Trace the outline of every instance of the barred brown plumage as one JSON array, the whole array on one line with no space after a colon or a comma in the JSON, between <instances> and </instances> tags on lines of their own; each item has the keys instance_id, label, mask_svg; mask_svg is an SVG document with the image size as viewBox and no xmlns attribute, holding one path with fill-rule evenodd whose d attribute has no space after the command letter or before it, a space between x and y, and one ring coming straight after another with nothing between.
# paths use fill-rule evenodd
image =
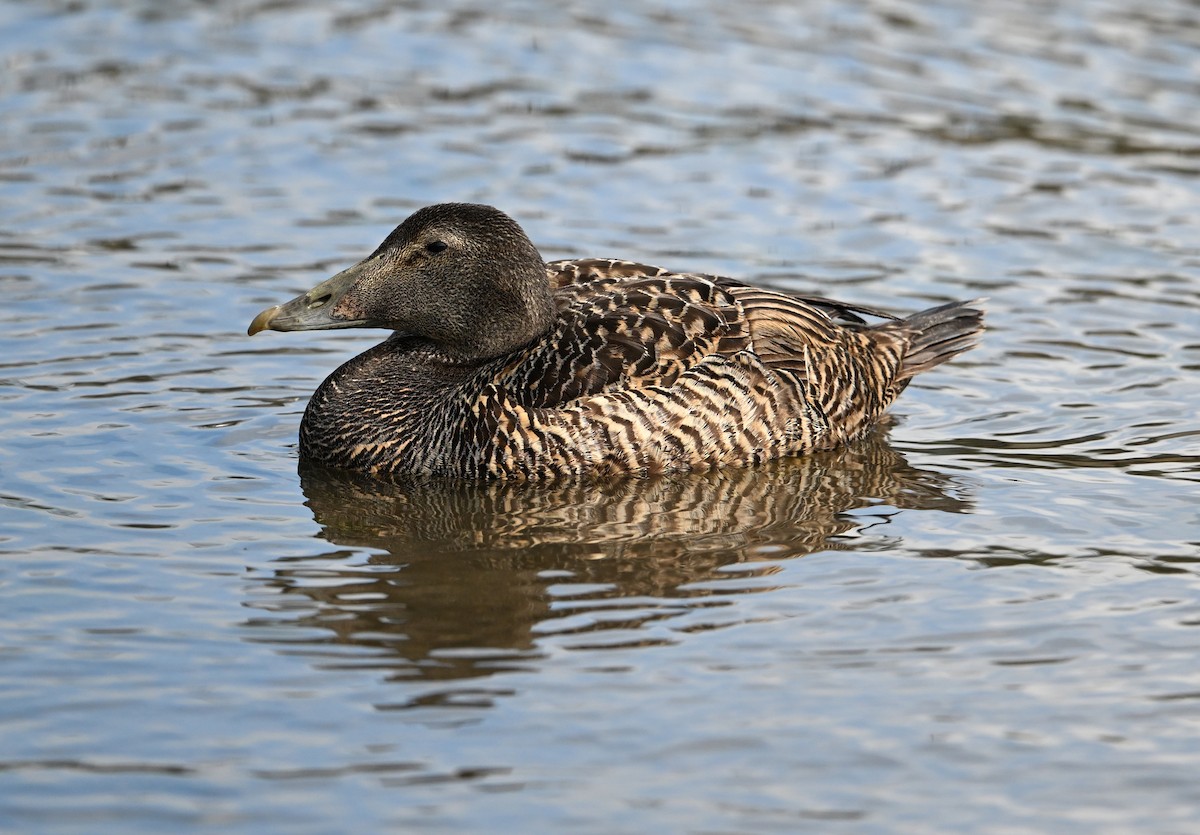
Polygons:
<instances>
[{"instance_id":1,"label":"barred brown plumage","mask_svg":"<svg viewBox=\"0 0 1200 835\"><path fill-rule=\"evenodd\" d=\"M749 286L730 278L673 272L628 261L591 259L545 262L516 222L492 206L445 204L419 210L393 231L371 256L292 301L259 313L248 332L380 326L394 331L386 340L342 365L313 393L300 427L301 455L320 463L359 470L463 477L537 479L568 475L642 474L748 464L833 447L864 435L915 376L974 346L983 328L978 302L954 302L902 319L870 308ZM863 316L884 319L870 326Z\"/></svg>"}]
</instances>

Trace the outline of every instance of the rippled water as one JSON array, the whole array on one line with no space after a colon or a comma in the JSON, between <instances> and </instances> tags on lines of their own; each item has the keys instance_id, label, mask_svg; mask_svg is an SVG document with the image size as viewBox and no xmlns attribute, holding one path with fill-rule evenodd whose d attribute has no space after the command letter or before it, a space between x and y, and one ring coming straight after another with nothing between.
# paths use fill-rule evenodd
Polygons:
<instances>
[{"instance_id":1,"label":"rippled water","mask_svg":"<svg viewBox=\"0 0 1200 835\"><path fill-rule=\"evenodd\" d=\"M1200 11L1192 2L916 3L567 4L232 2L44 2L0 5L0 654L0 829L25 832L328 831L668 832L1189 831L1200 813L1200 594L1200 238ZM367 254L412 208L448 199L493 202L520 219L548 258L606 254L727 274L907 312L948 299L989 295L990 329L980 349L917 382L895 408L896 424L851 450L753 469L585 487L386 485L334 473L297 471L295 433L307 395L334 366L379 337L370 333L243 336L249 317Z\"/></svg>"}]
</instances>

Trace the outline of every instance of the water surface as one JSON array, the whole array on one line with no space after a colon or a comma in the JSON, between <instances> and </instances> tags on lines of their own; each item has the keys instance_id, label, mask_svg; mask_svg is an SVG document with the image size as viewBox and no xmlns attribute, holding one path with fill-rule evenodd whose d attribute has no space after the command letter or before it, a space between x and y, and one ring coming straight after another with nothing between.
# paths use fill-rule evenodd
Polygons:
<instances>
[{"instance_id":1,"label":"water surface","mask_svg":"<svg viewBox=\"0 0 1200 835\"><path fill-rule=\"evenodd\" d=\"M1190 3L831 3L493 4L39 2L0 6L0 630L0 829L25 832L286 831L698 832L1189 831L1200 811L1200 594L1200 384L1199 108L1200 12ZM297 467L296 430L307 396L335 365L382 336L367 332L243 336L250 317L364 256L413 208L448 199L495 203L519 219L548 258L610 255L717 273L906 312L951 299L989 296L989 330L981 348L913 384L878 434L848 450L751 469L583 487L381 482Z\"/></svg>"}]
</instances>

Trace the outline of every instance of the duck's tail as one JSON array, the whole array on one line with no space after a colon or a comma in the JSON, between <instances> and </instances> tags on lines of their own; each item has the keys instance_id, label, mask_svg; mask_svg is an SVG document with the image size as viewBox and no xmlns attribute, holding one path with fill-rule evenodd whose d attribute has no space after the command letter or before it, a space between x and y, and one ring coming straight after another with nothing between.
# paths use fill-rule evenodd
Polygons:
<instances>
[{"instance_id":1,"label":"duck's tail","mask_svg":"<svg viewBox=\"0 0 1200 835\"><path fill-rule=\"evenodd\" d=\"M909 348L904 357L896 378L897 382L904 382L951 359L976 345L984 328L983 321L984 313L982 305L986 299L980 299L949 303L920 312L896 322L886 323L879 327L900 329L910 335Z\"/></svg>"}]
</instances>

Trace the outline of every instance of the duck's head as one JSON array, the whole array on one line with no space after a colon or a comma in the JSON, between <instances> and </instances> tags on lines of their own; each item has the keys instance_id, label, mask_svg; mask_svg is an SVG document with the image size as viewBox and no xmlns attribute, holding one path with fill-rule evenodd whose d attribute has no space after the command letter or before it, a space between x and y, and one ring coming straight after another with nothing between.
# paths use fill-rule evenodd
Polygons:
<instances>
[{"instance_id":1,"label":"duck's head","mask_svg":"<svg viewBox=\"0 0 1200 835\"><path fill-rule=\"evenodd\" d=\"M549 330L554 316L554 305L543 260L520 226L504 213L490 206L470 204L440 204L419 210L398 226L370 256L296 298L258 313L247 331L252 335L263 330L292 331L360 327L390 329L427 342L440 353L464 361L477 361L499 356L526 344Z\"/></svg>"}]
</instances>

